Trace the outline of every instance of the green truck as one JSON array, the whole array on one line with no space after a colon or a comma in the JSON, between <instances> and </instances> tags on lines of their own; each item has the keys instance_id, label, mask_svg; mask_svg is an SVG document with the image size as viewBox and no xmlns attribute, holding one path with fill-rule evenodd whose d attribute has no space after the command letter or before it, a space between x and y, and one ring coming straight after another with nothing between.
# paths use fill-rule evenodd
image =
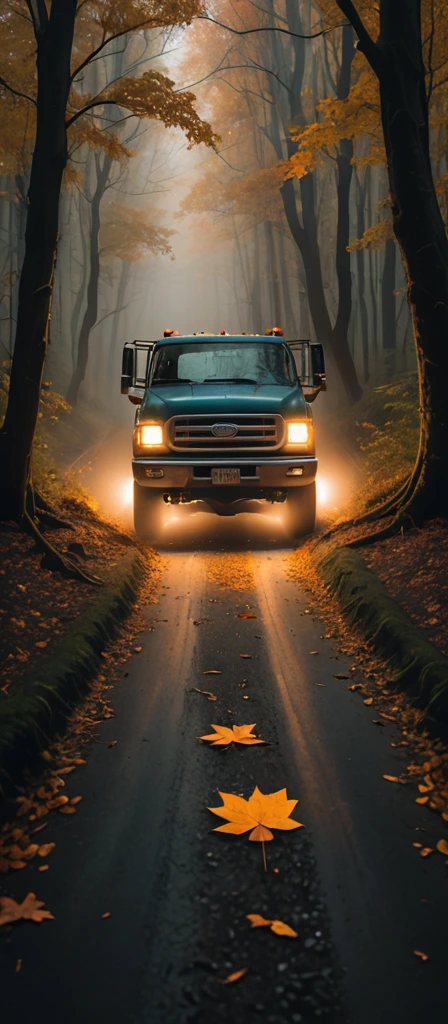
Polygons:
<instances>
[{"instance_id":1,"label":"green truck","mask_svg":"<svg viewBox=\"0 0 448 1024\"><path fill-rule=\"evenodd\" d=\"M134 520L136 534L145 539L155 539L164 504L196 503L194 507L226 516L261 508L259 503L286 503L288 525L294 537L312 533L316 524L316 457L311 403L320 391L326 389L325 366L322 346L305 340L285 341L278 328L265 335L196 334L181 336L171 331L158 341L134 341L124 345L121 390L137 406L133 438Z\"/></svg>"}]
</instances>

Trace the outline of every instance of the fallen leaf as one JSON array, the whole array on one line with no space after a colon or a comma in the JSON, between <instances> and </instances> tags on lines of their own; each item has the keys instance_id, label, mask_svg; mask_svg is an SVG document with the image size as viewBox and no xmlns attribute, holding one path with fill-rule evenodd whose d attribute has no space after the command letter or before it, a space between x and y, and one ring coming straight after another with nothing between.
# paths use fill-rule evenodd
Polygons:
<instances>
[{"instance_id":1,"label":"fallen leaf","mask_svg":"<svg viewBox=\"0 0 448 1024\"><path fill-rule=\"evenodd\" d=\"M134 648L134 652L136 653L140 653L142 650L142 646L137 646Z\"/></svg>"},{"instance_id":2,"label":"fallen leaf","mask_svg":"<svg viewBox=\"0 0 448 1024\"><path fill-rule=\"evenodd\" d=\"M21 958L19 958L16 960L15 971L16 973L20 972L22 966L22 962L23 962Z\"/></svg>"},{"instance_id":3,"label":"fallen leaf","mask_svg":"<svg viewBox=\"0 0 448 1024\"><path fill-rule=\"evenodd\" d=\"M304 826L289 817L298 801L292 799L288 801L286 788L270 794L262 794L256 785L252 795L247 801L239 796L218 791L223 803L222 807L208 809L213 813L227 820L226 824L216 827L214 831L239 835L251 830L249 840L262 842L272 840L274 837L270 829L292 830Z\"/></svg>"},{"instance_id":4,"label":"fallen leaf","mask_svg":"<svg viewBox=\"0 0 448 1024\"><path fill-rule=\"evenodd\" d=\"M38 856L43 858L46 857L51 853L55 846L55 842L51 842L46 844L42 844L39 848L38 852Z\"/></svg>"},{"instance_id":5,"label":"fallen leaf","mask_svg":"<svg viewBox=\"0 0 448 1024\"><path fill-rule=\"evenodd\" d=\"M416 798L415 802L418 804L423 805L427 803L429 799L429 797L427 796L424 796Z\"/></svg>"},{"instance_id":6,"label":"fallen leaf","mask_svg":"<svg viewBox=\"0 0 448 1024\"><path fill-rule=\"evenodd\" d=\"M278 935L293 938L297 937L298 933L287 924L279 920L273 920L271 924L271 931Z\"/></svg>"},{"instance_id":7,"label":"fallen leaf","mask_svg":"<svg viewBox=\"0 0 448 1024\"><path fill-rule=\"evenodd\" d=\"M231 728L212 724L212 728L216 732L199 738L201 740L210 742L214 746L227 746L233 742L248 745L264 744L264 741L252 735L252 731L255 727L255 723L250 725L243 725L239 726L235 725Z\"/></svg>"},{"instance_id":8,"label":"fallen leaf","mask_svg":"<svg viewBox=\"0 0 448 1024\"><path fill-rule=\"evenodd\" d=\"M385 727L383 722L379 720L372 720L372 723L376 725L377 726Z\"/></svg>"},{"instance_id":9,"label":"fallen leaf","mask_svg":"<svg viewBox=\"0 0 448 1024\"><path fill-rule=\"evenodd\" d=\"M337 673L338 674L333 674L333 677L337 679L342 680L348 679L350 678L349 676L345 674Z\"/></svg>"},{"instance_id":10,"label":"fallen leaf","mask_svg":"<svg viewBox=\"0 0 448 1024\"><path fill-rule=\"evenodd\" d=\"M41 872L48 870L49 866L48 864L46 864L38 866L38 871Z\"/></svg>"},{"instance_id":11,"label":"fallen leaf","mask_svg":"<svg viewBox=\"0 0 448 1024\"><path fill-rule=\"evenodd\" d=\"M103 919L106 919L110 917L110 912L106 912L101 915L102 920Z\"/></svg>"},{"instance_id":12,"label":"fallen leaf","mask_svg":"<svg viewBox=\"0 0 448 1024\"><path fill-rule=\"evenodd\" d=\"M252 655L245 653L241 653L239 656L244 659L251 659L252 657Z\"/></svg>"},{"instance_id":13,"label":"fallen leaf","mask_svg":"<svg viewBox=\"0 0 448 1024\"><path fill-rule=\"evenodd\" d=\"M256 619L257 617L256 613L250 612L242 612L238 613L238 618L245 619Z\"/></svg>"},{"instance_id":14,"label":"fallen leaf","mask_svg":"<svg viewBox=\"0 0 448 1024\"><path fill-rule=\"evenodd\" d=\"M203 695L207 696L208 699L212 701L216 701L218 697L209 691L205 691L201 689L194 687L193 686L192 691L197 692Z\"/></svg>"},{"instance_id":15,"label":"fallen leaf","mask_svg":"<svg viewBox=\"0 0 448 1024\"><path fill-rule=\"evenodd\" d=\"M418 957L423 961L428 961L429 958L428 955L421 951L417 950L413 950L414 955Z\"/></svg>"},{"instance_id":16,"label":"fallen leaf","mask_svg":"<svg viewBox=\"0 0 448 1024\"><path fill-rule=\"evenodd\" d=\"M288 937L297 937L297 932L285 923L277 919L266 919L260 915L256 914L250 914L245 916L251 921L252 927L268 926L272 932L278 935Z\"/></svg>"},{"instance_id":17,"label":"fallen leaf","mask_svg":"<svg viewBox=\"0 0 448 1024\"><path fill-rule=\"evenodd\" d=\"M4 924L11 923L18 920L25 919L34 921L39 924L45 919L54 919L52 914L47 910L40 909L46 905L43 901L37 900L35 894L30 891L20 905L14 899L7 897L0 898L0 926Z\"/></svg>"},{"instance_id":18,"label":"fallen leaf","mask_svg":"<svg viewBox=\"0 0 448 1024\"><path fill-rule=\"evenodd\" d=\"M60 807L69 802L69 798L65 795L62 794L47 802L47 808L54 809Z\"/></svg>"},{"instance_id":19,"label":"fallen leaf","mask_svg":"<svg viewBox=\"0 0 448 1024\"><path fill-rule=\"evenodd\" d=\"M318 655L319 652L317 651L310 651L309 654L312 655Z\"/></svg>"},{"instance_id":20,"label":"fallen leaf","mask_svg":"<svg viewBox=\"0 0 448 1024\"><path fill-rule=\"evenodd\" d=\"M45 648L48 644L49 641L39 641L35 642L35 644L36 647L41 649Z\"/></svg>"},{"instance_id":21,"label":"fallen leaf","mask_svg":"<svg viewBox=\"0 0 448 1024\"><path fill-rule=\"evenodd\" d=\"M50 761L53 759L49 751L47 750L43 750L45 751L41 751L41 755L46 761Z\"/></svg>"},{"instance_id":22,"label":"fallen leaf","mask_svg":"<svg viewBox=\"0 0 448 1024\"><path fill-rule=\"evenodd\" d=\"M251 923L252 927L270 926L272 922L270 919L267 919L258 914L249 914L245 916Z\"/></svg>"},{"instance_id":23,"label":"fallen leaf","mask_svg":"<svg viewBox=\"0 0 448 1024\"><path fill-rule=\"evenodd\" d=\"M367 697L363 702L365 705L370 706L373 704L373 697Z\"/></svg>"},{"instance_id":24,"label":"fallen leaf","mask_svg":"<svg viewBox=\"0 0 448 1024\"><path fill-rule=\"evenodd\" d=\"M434 848L428 847L423 847L420 851L420 856L424 858L428 856L433 852L435 852Z\"/></svg>"},{"instance_id":25,"label":"fallen leaf","mask_svg":"<svg viewBox=\"0 0 448 1024\"><path fill-rule=\"evenodd\" d=\"M446 856L448 856L448 842L444 839L442 839L437 842L436 847L438 851Z\"/></svg>"},{"instance_id":26,"label":"fallen leaf","mask_svg":"<svg viewBox=\"0 0 448 1024\"><path fill-rule=\"evenodd\" d=\"M234 972L229 975L224 979L217 979L222 984L227 984L235 982L245 975L247 972L247 968L243 968L239 970Z\"/></svg>"},{"instance_id":27,"label":"fallen leaf","mask_svg":"<svg viewBox=\"0 0 448 1024\"><path fill-rule=\"evenodd\" d=\"M386 774L383 774L383 778L388 781L396 783L400 783L401 781L398 777Z\"/></svg>"},{"instance_id":28,"label":"fallen leaf","mask_svg":"<svg viewBox=\"0 0 448 1024\"><path fill-rule=\"evenodd\" d=\"M205 675L206 675L213 674L211 675L218 674L222 674L222 671L220 670L207 670L202 673Z\"/></svg>"},{"instance_id":29,"label":"fallen leaf","mask_svg":"<svg viewBox=\"0 0 448 1024\"><path fill-rule=\"evenodd\" d=\"M70 804L73 805L77 805L83 798L81 795L79 795L70 799Z\"/></svg>"},{"instance_id":30,"label":"fallen leaf","mask_svg":"<svg viewBox=\"0 0 448 1024\"><path fill-rule=\"evenodd\" d=\"M59 775L63 775L68 774L75 770L75 765L70 765L72 766L67 766L57 770L57 774Z\"/></svg>"},{"instance_id":31,"label":"fallen leaf","mask_svg":"<svg viewBox=\"0 0 448 1024\"><path fill-rule=\"evenodd\" d=\"M346 688L350 691L355 691L363 688L363 684L359 683L355 683Z\"/></svg>"},{"instance_id":32,"label":"fallen leaf","mask_svg":"<svg viewBox=\"0 0 448 1024\"><path fill-rule=\"evenodd\" d=\"M76 813L76 808L74 807L69 804L60 808L60 813L66 814L70 815Z\"/></svg>"},{"instance_id":33,"label":"fallen leaf","mask_svg":"<svg viewBox=\"0 0 448 1024\"><path fill-rule=\"evenodd\" d=\"M17 859L18 860L11 860L10 863L10 867L16 870L18 870L22 869L27 866L27 862L25 860L21 860Z\"/></svg>"},{"instance_id":34,"label":"fallen leaf","mask_svg":"<svg viewBox=\"0 0 448 1024\"><path fill-rule=\"evenodd\" d=\"M108 745L109 748L113 748L119 742L116 740L112 740Z\"/></svg>"}]
</instances>

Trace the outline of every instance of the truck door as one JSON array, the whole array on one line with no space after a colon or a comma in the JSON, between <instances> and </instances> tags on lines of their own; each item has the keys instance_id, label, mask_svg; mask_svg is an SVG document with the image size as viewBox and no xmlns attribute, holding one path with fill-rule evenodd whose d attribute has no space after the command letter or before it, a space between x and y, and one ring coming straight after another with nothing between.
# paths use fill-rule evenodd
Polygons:
<instances>
[{"instance_id":1,"label":"truck door","mask_svg":"<svg viewBox=\"0 0 448 1024\"><path fill-rule=\"evenodd\" d=\"M153 341L134 340L136 341L126 343L123 349L122 364L121 387L121 393L126 394L130 397L142 400L148 378L148 371L151 354L157 342Z\"/></svg>"}]
</instances>

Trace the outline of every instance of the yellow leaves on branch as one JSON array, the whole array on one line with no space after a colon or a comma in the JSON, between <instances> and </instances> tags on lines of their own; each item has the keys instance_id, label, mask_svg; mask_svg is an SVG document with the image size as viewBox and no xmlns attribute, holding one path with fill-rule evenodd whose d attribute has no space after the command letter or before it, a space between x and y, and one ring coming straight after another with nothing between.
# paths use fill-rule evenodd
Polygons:
<instances>
[{"instance_id":1,"label":"yellow leaves on branch","mask_svg":"<svg viewBox=\"0 0 448 1024\"><path fill-rule=\"evenodd\" d=\"M271 931L280 936L295 938L297 937L298 933L288 925L280 920L276 919L266 919L258 914L249 914L245 916L251 923L253 928L267 926L269 926Z\"/></svg>"},{"instance_id":2,"label":"yellow leaves on branch","mask_svg":"<svg viewBox=\"0 0 448 1024\"><path fill-rule=\"evenodd\" d=\"M214 724L210 727L216 731L214 733L204 736L199 737L201 740L210 742L212 746L228 746L231 742L247 745L252 745L263 744L265 741L253 735L252 731L255 727L255 723L250 725L235 725L231 728Z\"/></svg>"},{"instance_id":3,"label":"yellow leaves on branch","mask_svg":"<svg viewBox=\"0 0 448 1024\"><path fill-rule=\"evenodd\" d=\"M47 910L40 909L46 906L44 902L37 900L35 894L30 891L20 905L14 899L7 897L0 898L0 925L8 924L22 919L31 920L37 923L41 923L45 919L54 919L53 915Z\"/></svg>"},{"instance_id":4,"label":"yellow leaves on branch","mask_svg":"<svg viewBox=\"0 0 448 1024\"><path fill-rule=\"evenodd\" d=\"M252 795L248 801L239 796L218 791L223 803L221 807L208 808L212 813L227 820L226 824L216 827L213 831L237 835L250 831L249 840L263 842L272 840L274 836L271 829L292 830L304 826L289 817L299 801L292 799L288 800L286 788L271 794L263 794L256 786Z\"/></svg>"},{"instance_id":5,"label":"yellow leaves on branch","mask_svg":"<svg viewBox=\"0 0 448 1024\"><path fill-rule=\"evenodd\" d=\"M108 203L106 208L100 234L100 246L103 255L123 260L127 262L136 262L151 255L172 255L172 248L168 239L174 234L171 230L155 225L143 210L117 204Z\"/></svg>"},{"instance_id":6,"label":"yellow leaves on branch","mask_svg":"<svg viewBox=\"0 0 448 1024\"><path fill-rule=\"evenodd\" d=\"M202 120L193 105L195 98L192 92L175 90L174 82L158 71L150 70L136 78L124 78L112 84L95 98L95 104L115 103L140 119L152 119L161 121L167 128L182 128L190 143L190 147L202 143L208 146L215 146L220 140L207 122Z\"/></svg>"},{"instance_id":7,"label":"yellow leaves on branch","mask_svg":"<svg viewBox=\"0 0 448 1024\"><path fill-rule=\"evenodd\" d=\"M393 230L392 215L389 216L366 229L362 236L353 240L347 248L351 252L367 249L372 250L380 250L388 239L393 237Z\"/></svg>"}]
</instances>

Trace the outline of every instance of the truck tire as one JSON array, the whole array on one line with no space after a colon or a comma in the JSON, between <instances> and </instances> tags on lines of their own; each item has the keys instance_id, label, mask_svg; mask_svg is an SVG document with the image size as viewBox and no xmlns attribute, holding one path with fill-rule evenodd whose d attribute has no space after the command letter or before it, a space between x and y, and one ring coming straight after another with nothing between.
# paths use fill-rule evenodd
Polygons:
<instances>
[{"instance_id":1,"label":"truck tire","mask_svg":"<svg viewBox=\"0 0 448 1024\"><path fill-rule=\"evenodd\" d=\"M158 533L161 509L162 511L162 497L155 491L148 487L141 486L134 480L134 497L133 501L134 519L134 529L138 537L145 540L154 540Z\"/></svg>"},{"instance_id":2,"label":"truck tire","mask_svg":"<svg viewBox=\"0 0 448 1024\"><path fill-rule=\"evenodd\" d=\"M299 537L314 533L316 522L316 484L314 482L305 486L295 488L289 492L287 497L288 523L290 531L294 537Z\"/></svg>"}]
</instances>

